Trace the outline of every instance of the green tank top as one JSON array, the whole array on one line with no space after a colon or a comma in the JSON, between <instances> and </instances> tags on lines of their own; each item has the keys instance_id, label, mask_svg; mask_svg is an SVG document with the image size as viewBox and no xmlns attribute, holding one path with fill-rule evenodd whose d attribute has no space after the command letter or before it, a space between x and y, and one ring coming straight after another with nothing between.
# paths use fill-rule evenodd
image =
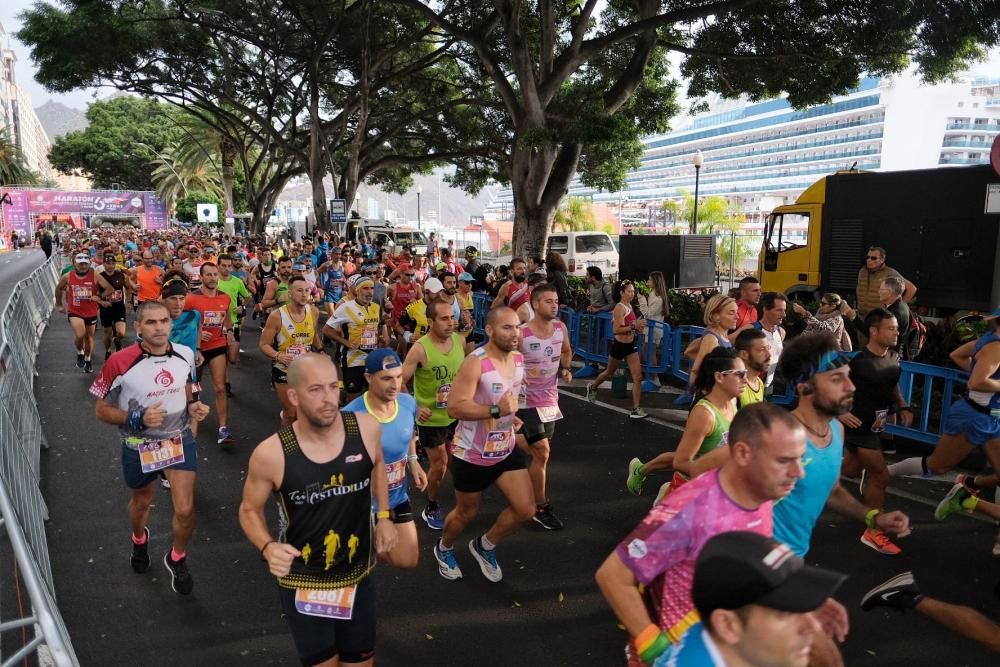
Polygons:
<instances>
[{"instance_id":1,"label":"green tank top","mask_svg":"<svg viewBox=\"0 0 1000 667\"><path fill-rule=\"evenodd\" d=\"M456 333L452 333L452 350L447 354L441 353L425 334L415 342L424 348L427 359L423 367L417 369L414 375L414 396L419 407L428 407L432 409L432 415L426 422L418 422L421 426L441 427L451 425L455 420L448 416L447 403L452 384L464 359L464 340Z\"/></svg>"},{"instance_id":2,"label":"green tank top","mask_svg":"<svg viewBox=\"0 0 1000 667\"><path fill-rule=\"evenodd\" d=\"M694 458L697 459L726 442L730 425L730 420L712 403L706 399L700 399L696 405L701 405L710 410L714 417L714 425L713 429L704 439Z\"/></svg>"},{"instance_id":3,"label":"green tank top","mask_svg":"<svg viewBox=\"0 0 1000 667\"><path fill-rule=\"evenodd\" d=\"M289 291L289 286L286 282L279 281L275 291L275 300L279 307L287 303L290 299L288 291Z\"/></svg>"}]
</instances>

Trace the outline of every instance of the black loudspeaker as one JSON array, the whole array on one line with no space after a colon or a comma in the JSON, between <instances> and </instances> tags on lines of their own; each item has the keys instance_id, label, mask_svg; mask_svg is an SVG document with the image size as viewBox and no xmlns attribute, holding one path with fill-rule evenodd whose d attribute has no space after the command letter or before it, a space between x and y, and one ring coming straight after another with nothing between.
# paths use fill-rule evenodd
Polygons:
<instances>
[{"instance_id":1,"label":"black loudspeaker","mask_svg":"<svg viewBox=\"0 0 1000 667\"><path fill-rule=\"evenodd\" d=\"M691 288L712 286L716 284L716 250L715 237L711 235L621 235L620 243L619 279L646 280L652 271L659 269L664 275L668 288Z\"/></svg>"}]
</instances>

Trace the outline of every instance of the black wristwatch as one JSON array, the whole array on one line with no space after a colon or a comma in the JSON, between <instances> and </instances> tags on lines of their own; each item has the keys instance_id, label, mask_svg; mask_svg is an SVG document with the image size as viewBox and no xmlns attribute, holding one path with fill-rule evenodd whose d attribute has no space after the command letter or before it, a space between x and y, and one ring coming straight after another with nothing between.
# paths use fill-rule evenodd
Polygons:
<instances>
[{"instance_id":1,"label":"black wristwatch","mask_svg":"<svg viewBox=\"0 0 1000 667\"><path fill-rule=\"evenodd\" d=\"M489 411L491 417L495 419L501 417L501 411L498 405L495 404L490 406Z\"/></svg>"}]
</instances>

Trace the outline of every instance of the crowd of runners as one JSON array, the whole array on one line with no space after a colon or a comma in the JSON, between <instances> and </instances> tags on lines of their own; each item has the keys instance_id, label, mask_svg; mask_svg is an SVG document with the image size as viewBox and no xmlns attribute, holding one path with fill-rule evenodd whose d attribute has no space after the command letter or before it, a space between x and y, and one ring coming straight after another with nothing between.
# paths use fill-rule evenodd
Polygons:
<instances>
[{"instance_id":1,"label":"crowd of runners","mask_svg":"<svg viewBox=\"0 0 1000 667\"><path fill-rule=\"evenodd\" d=\"M173 508L173 543L162 558L175 592L189 595L195 586L186 551L195 524L194 503L199 428L211 423L216 447L253 446L239 513L240 525L279 584L282 608L300 659L306 665L371 664L375 654L376 603L371 573L378 562L411 569L418 561L418 518L433 535L433 554L442 578L458 580L470 566L494 583L505 577L497 547L527 522L549 531L564 527L548 498L548 463L561 418L559 382L570 383L573 355L569 333L559 317L561 287L545 275L540 261L513 260L506 272L491 272L468 247L463 262L432 242L426 257L324 237L266 244L175 230L158 233L63 231L58 241L69 264L55 291L56 304L73 329L75 365L88 374L100 366L91 388L99 420L119 427L123 479L130 489L131 567L139 574L150 569L148 517L157 484L169 490ZM639 496L649 476L664 474L652 509L597 571L597 584L631 638L624 651L629 665L843 665L836 645L847 634L846 609L832 597L843 576L803 565L814 527L825 507L857 521L863 544L882 555L896 555L910 528L908 516L885 506L891 476L950 471L975 447L1000 471L1000 308L989 319L998 327L952 355L971 375L967 393L952 407L942 441L931 456L886 464L881 433L890 418L909 423L913 416L899 389L898 322L891 308L876 303L856 315L863 345L851 355L829 330L786 339L781 326L787 306L783 295L761 294L757 280L747 279L736 298L718 294L704 304L706 335L691 345L690 414L677 450L627 462L626 489ZM1000 628L973 610L924 597L909 572L871 591L863 605L915 610L1000 651ZM268 358L274 395L274 434L234 432L228 402L234 391L228 369L246 353ZM586 391L590 399L619 361L637 367L636 345L647 328L631 282L617 283L611 364ZM981 495L997 478L961 475L936 512L939 521L960 510L1000 518L1000 510ZM499 490L508 504L481 535L465 534L490 486ZM765 401L776 377L794 385L797 405L791 412ZM474 291L490 291L481 340L475 333ZM241 349L240 330L260 328L257 350ZM264 508L272 496L279 502L280 525L269 527ZM840 485L841 473L862 479L861 499ZM443 507L439 493L446 482L454 488L454 506ZM98 319L103 327L103 351L94 347ZM211 379L211 401L202 399L206 370ZM631 418L643 418L637 388Z\"/></svg>"}]
</instances>

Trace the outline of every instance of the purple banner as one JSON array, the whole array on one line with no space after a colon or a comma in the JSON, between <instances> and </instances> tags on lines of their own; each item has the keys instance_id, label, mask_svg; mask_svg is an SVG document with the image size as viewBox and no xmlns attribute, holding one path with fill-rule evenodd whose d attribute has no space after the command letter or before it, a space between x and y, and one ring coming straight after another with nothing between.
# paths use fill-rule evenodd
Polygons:
<instances>
[{"instance_id":1,"label":"purple banner","mask_svg":"<svg viewBox=\"0 0 1000 667\"><path fill-rule=\"evenodd\" d=\"M74 192L28 190L30 194L28 204L30 213L36 215L70 213L89 215L112 214L143 214L145 210L144 192L124 191L96 191Z\"/></svg>"},{"instance_id":2,"label":"purple banner","mask_svg":"<svg viewBox=\"0 0 1000 667\"><path fill-rule=\"evenodd\" d=\"M29 191L23 190L0 190L0 195L4 200L2 205L4 233L9 233L12 229L16 229L20 236L27 238L31 237L31 224L29 204ZM9 199L9 203L5 200Z\"/></svg>"},{"instance_id":3,"label":"purple banner","mask_svg":"<svg viewBox=\"0 0 1000 667\"><path fill-rule=\"evenodd\" d=\"M154 193L150 192L144 193L145 220L145 229L152 231L164 230L169 228L169 223L166 206Z\"/></svg>"}]
</instances>

